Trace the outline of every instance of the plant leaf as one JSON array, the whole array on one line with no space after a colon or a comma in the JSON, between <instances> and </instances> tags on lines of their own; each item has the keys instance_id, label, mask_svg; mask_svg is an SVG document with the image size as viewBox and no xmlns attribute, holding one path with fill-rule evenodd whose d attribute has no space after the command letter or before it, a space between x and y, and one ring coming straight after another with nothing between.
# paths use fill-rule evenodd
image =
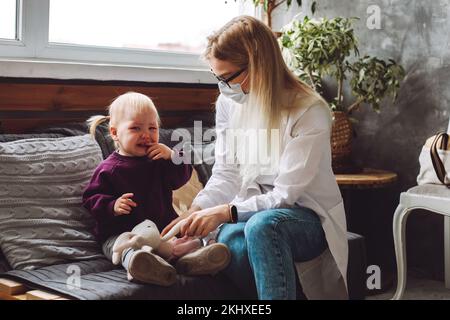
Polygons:
<instances>
[{"instance_id":1,"label":"plant leaf","mask_svg":"<svg viewBox=\"0 0 450 320\"><path fill-rule=\"evenodd\" d=\"M323 18L319 20L312 20L307 16L299 21L294 21L285 29L279 42L285 52L283 56L288 57L287 64L302 81L315 85L316 90L320 90L322 76L330 76L339 83L343 83L347 78L354 100L372 106L374 111L379 112L381 103L384 97L389 96L395 99L399 90L401 82L405 76L405 72L402 66L398 64L392 59L384 60L366 55L360 58L357 39L354 33L353 23L360 19L354 18L335 17L331 19ZM341 95L339 100L336 92L336 99L329 107L345 111ZM358 58L353 60L353 55Z\"/></svg>"}]
</instances>

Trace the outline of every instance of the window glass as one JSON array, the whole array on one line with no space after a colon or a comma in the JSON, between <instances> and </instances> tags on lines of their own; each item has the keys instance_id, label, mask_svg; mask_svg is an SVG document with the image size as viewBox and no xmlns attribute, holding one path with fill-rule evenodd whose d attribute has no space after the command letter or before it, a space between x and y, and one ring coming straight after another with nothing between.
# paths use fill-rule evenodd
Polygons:
<instances>
[{"instance_id":1,"label":"window glass","mask_svg":"<svg viewBox=\"0 0 450 320\"><path fill-rule=\"evenodd\" d=\"M6 39L13 40L18 38L17 35L16 23L17 19L16 15L17 9L16 11L17 1L15 0L0 0L0 39Z\"/></svg>"},{"instance_id":2,"label":"window glass","mask_svg":"<svg viewBox=\"0 0 450 320\"><path fill-rule=\"evenodd\" d=\"M180 0L50 0L49 42L56 43L109 47L199 53L203 50L206 43L206 38L212 31L217 29L233 17L242 14L253 14L253 6L251 1L217 0L198 0L192 1Z\"/></svg>"}]
</instances>

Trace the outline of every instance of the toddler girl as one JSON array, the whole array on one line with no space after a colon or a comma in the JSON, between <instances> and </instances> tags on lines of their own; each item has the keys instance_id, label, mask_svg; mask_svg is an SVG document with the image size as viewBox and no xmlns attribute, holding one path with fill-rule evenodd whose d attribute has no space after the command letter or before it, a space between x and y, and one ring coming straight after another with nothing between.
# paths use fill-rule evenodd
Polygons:
<instances>
[{"instance_id":1,"label":"toddler girl","mask_svg":"<svg viewBox=\"0 0 450 320\"><path fill-rule=\"evenodd\" d=\"M173 150L159 142L159 115L151 99L143 94L129 92L116 98L109 107L109 116L95 116L89 119L91 134L95 135L96 126L109 119L109 131L117 149L97 167L89 184L83 195L83 204L90 212L96 220L94 233L102 245L104 254L111 260L113 247L121 234L131 230L146 219L153 221L160 231L178 216L172 205L172 191L181 187L191 178L192 166L171 160L181 156L180 152ZM130 249L124 251L121 258L122 264L128 272L128 277L142 282L169 286L176 281L176 270L168 261L174 262L178 271L188 274L213 274L226 267L230 258L228 248L222 244L217 244L201 247L201 239L184 237L180 239L175 238L161 244L156 252Z\"/></svg>"}]
</instances>

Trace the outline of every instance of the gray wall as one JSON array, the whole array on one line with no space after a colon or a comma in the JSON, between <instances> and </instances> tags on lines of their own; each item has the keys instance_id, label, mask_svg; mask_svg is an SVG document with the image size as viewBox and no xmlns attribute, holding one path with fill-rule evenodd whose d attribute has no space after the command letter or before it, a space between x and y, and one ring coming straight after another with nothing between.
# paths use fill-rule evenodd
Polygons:
<instances>
[{"instance_id":1,"label":"gray wall","mask_svg":"<svg viewBox=\"0 0 450 320\"><path fill-rule=\"evenodd\" d=\"M450 0L402 0L394 1L318 0L318 9L314 17L354 16L361 18L356 24L355 32L359 40L359 47L361 54L375 55L381 58L392 58L402 64L408 73L395 104L388 100L383 103L380 114L375 113L366 105L353 115L359 121L355 126L357 137L354 142L354 160L362 166L391 170L398 173L399 179L397 186L384 191L362 192L353 194L352 210L362 223L357 231L364 233L368 239L368 251L369 263L378 263L391 271L395 267L394 260L391 225L393 213L398 202L400 192L414 185L419 168L418 157L421 147L426 139L437 131L446 129L450 112ZM442 218L423 212L418 212L410 217L407 231L409 270L422 272L425 276L439 279L443 279L443 267ZM381 30L371 30L366 26L367 8L371 5L378 5L381 11ZM279 9L274 16L274 29L278 29L289 21L300 10L295 5L289 12L284 8ZM309 1L304 1L303 9L309 15Z\"/></svg>"}]
</instances>

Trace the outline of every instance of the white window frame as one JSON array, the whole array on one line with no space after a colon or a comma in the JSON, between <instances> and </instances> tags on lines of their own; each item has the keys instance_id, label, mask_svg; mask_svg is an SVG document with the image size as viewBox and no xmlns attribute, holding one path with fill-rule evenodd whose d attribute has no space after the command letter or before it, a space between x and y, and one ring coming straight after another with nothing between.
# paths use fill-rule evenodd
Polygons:
<instances>
[{"instance_id":1,"label":"white window frame","mask_svg":"<svg viewBox=\"0 0 450 320\"><path fill-rule=\"evenodd\" d=\"M2 56L11 57L44 58L43 59L113 63L125 64L153 66L168 66L182 68L205 68L204 64L200 61L198 54L182 53L178 53L162 51L131 49L63 44L49 43L48 39L49 25L49 12L50 0L22 0L17 2L19 2L22 14L19 14L19 35L19 41L10 40L2 41L1 44L4 45L6 50L2 50Z\"/></svg>"},{"instance_id":2,"label":"white window frame","mask_svg":"<svg viewBox=\"0 0 450 320\"><path fill-rule=\"evenodd\" d=\"M210 71L198 54L163 51L131 49L51 43L48 41L50 0L18 0L18 15L17 30L18 40L0 40L0 65L10 63L9 70L21 60L28 62L36 61L40 64L35 70L41 70L56 64L60 66L64 64L71 65L70 70L74 69L73 64L100 66L108 66L123 71L125 67L129 67L129 72L136 72L136 66L145 69L154 69L163 73L170 70L169 76L175 75L174 70L184 74L184 80L187 71L194 71L198 73L189 82L214 82L210 76L205 74ZM261 16L261 11L255 8L255 16ZM23 73L34 73L26 68ZM199 78L198 72L206 73ZM55 71L49 71L54 78ZM0 76L12 76L9 74L0 74ZM130 80L126 75L123 80ZM118 75L110 75L115 79ZM31 67L29 63L25 68ZM60 78L66 78L63 74ZM46 75L37 74L42 77Z\"/></svg>"},{"instance_id":3,"label":"white window frame","mask_svg":"<svg viewBox=\"0 0 450 320\"><path fill-rule=\"evenodd\" d=\"M25 30L29 23L25 23L25 16L28 16L23 7L23 0L18 0L20 1L16 1L17 5L16 12L16 36L19 39L0 39L0 53L1 57L31 57L33 54L30 43L28 46L25 42L24 36L27 32Z\"/></svg>"}]
</instances>

